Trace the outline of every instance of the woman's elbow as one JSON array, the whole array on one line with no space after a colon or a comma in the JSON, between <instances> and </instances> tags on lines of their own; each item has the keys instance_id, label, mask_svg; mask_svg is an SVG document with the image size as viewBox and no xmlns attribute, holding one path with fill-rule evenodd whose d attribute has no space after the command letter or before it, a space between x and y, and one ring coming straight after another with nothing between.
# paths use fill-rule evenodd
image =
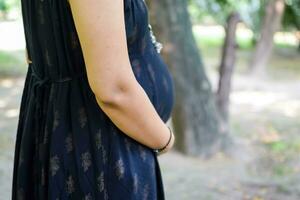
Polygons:
<instances>
[{"instance_id":1,"label":"woman's elbow","mask_svg":"<svg viewBox=\"0 0 300 200\"><path fill-rule=\"evenodd\" d=\"M134 84L130 81L122 79L120 79L114 82L110 81L109 83L103 84L95 84L91 85L91 88L97 99L97 100L106 105L117 105L123 102L124 97L130 95L132 90L134 89Z\"/></svg>"}]
</instances>

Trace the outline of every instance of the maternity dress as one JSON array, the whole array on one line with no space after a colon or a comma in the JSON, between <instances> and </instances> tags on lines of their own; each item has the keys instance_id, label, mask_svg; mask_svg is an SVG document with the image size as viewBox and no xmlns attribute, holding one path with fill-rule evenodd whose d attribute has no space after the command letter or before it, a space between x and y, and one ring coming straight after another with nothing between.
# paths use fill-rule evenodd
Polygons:
<instances>
[{"instance_id":1,"label":"maternity dress","mask_svg":"<svg viewBox=\"0 0 300 200\"><path fill-rule=\"evenodd\" d=\"M131 138L121 131L100 108L88 83L83 55L68 0L21 0L25 40L29 58L32 62L28 66L21 102L19 116L15 146L12 192L12 200L104 200L165 200L162 177L156 153L151 149ZM124 8L128 53L133 72L138 82L144 89L160 117L165 123L170 117L174 102L174 91L172 77L159 52L159 46L152 34L151 26L148 22L148 11L146 3L142 0L124 0Z\"/></svg>"}]
</instances>

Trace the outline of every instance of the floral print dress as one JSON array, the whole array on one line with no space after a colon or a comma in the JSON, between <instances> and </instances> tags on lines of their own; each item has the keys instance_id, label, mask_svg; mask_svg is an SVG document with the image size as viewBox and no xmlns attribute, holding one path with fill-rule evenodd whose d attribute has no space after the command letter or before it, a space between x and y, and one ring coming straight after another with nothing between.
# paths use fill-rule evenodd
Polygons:
<instances>
[{"instance_id":1,"label":"floral print dress","mask_svg":"<svg viewBox=\"0 0 300 200\"><path fill-rule=\"evenodd\" d=\"M12 185L12 200L119 200L165 200L162 177L156 153L151 149L131 138L121 131L100 108L88 83L83 56L68 0L21 0L24 31L28 56L32 62L28 63L28 67L21 101L15 146L13 178ZM124 10L128 51L132 69L138 82L144 89L160 117L165 123L170 117L174 102L174 91L172 79L167 67L159 53L162 46L156 41L148 20L148 11L146 3L142 0L124 0Z\"/></svg>"}]
</instances>

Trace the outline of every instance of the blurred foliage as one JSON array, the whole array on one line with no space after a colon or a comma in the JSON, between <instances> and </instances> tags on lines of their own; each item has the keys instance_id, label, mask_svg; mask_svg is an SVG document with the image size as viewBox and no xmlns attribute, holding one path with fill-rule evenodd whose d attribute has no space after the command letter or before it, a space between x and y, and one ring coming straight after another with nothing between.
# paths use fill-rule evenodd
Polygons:
<instances>
[{"instance_id":1,"label":"blurred foliage","mask_svg":"<svg viewBox=\"0 0 300 200\"><path fill-rule=\"evenodd\" d=\"M255 0L242 0L238 1L230 0L209 0L211 1L203 0L190 0L190 9L192 14L192 18L195 23L198 23L204 20L205 22L205 17L209 16L213 19L215 23L225 25L227 17L231 12L238 10L244 22L250 26L254 27L258 25L259 18L259 13L262 13L261 8L265 5L265 1Z\"/></svg>"},{"instance_id":2,"label":"blurred foliage","mask_svg":"<svg viewBox=\"0 0 300 200\"><path fill-rule=\"evenodd\" d=\"M11 11L9 10L14 8L14 7L19 5L19 1L17 0L0 0L0 11L5 12Z\"/></svg>"},{"instance_id":3,"label":"blurred foliage","mask_svg":"<svg viewBox=\"0 0 300 200\"><path fill-rule=\"evenodd\" d=\"M263 18L266 6L269 0L242 0L238 1L232 0L209 0L211 1L203 0L189 0L189 8L191 15L192 20L195 24L200 23L217 23L223 25L225 25L227 17L231 12L238 10L244 22L248 26L253 30L254 34L259 32L261 23L261 19ZM300 0L285 0L286 4L286 8L283 23L285 29L293 29L296 27L299 31L300 23Z\"/></svg>"},{"instance_id":4,"label":"blurred foliage","mask_svg":"<svg viewBox=\"0 0 300 200\"><path fill-rule=\"evenodd\" d=\"M0 0L0 11L5 12L7 12L9 7L8 8L7 0Z\"/></svg>"},{"instance_id":5,"label":"blurred foliage","mask_svg":"<svg viewBox=\"0 0 300 200\"><path fill-rule=\"evenodd\" d=\"M10 77L15 76L20 76L18 75L24 76L25 72L26 72L27 68L25 64L24 54L25 54L24 50L20 50L9 52L0 50L0 75L1 77L5 77L10 76Z\"/></svg>"},{"instance_id":6,"label":"blurred foliage","mask_svg":"<svg viewBox=\"0 0 300 200\"><path fill-rule=\"evenodd\" d=\"M238 0L240 1L232 0L188 0L189 4L189 10L191 14L191 18L194 24L201 23L217 23L223 25L225 25L227 17L230 13L237 10L240 14L243 20L255 33L259 32L260 28L260 22L264 14L265 6L269 0ZM286 8L283 23L285 29L297 28L299 31L300 27L300 0L285 0L286 4ZM16 0L0 0L0 14L4 15L13 9L20 5L20 1Z\"/></svg>"},{"instance_id":7,"label":"blurred foliage","mask_svg":"<svg viewBox=\"0 0 300 200\"><path fill-rule=\"evenodd\" d=\"M284 15L283 22L284 27L288 29L296 27L298 31L299 29L300 31L300 0L286 0L286 10Z\"/></svg>"},{"instance_id":8,"label":"blurred foliage","mask_svg":"<svg viewBox=\"0 0 300 200\"><path fill-rule=\"evenodd\" d=\"M7 16L8 13L13 10L16 9L20 10L20 1L16 0L0 0L0 19L6 20Z\"/></svg>"}]
</instances>

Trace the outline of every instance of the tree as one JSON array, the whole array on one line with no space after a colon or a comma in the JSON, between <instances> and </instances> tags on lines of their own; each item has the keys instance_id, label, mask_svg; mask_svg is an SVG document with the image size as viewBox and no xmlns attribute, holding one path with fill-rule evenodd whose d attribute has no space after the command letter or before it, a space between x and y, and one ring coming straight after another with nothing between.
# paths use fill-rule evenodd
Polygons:
<instances>
[{"instance_id":1,"label":"tree","mask_svg":"<svg viewBox=\"0 0 300 200\"><path fill-rule=\"evenodd\" d=\"M289 30L294 29L298 30L298 34L295 36L298 36L299 45L298 46L298 50L300 53L300 0L291 0L286 2L286 8L284 14L283 21L283 25L285 29Z\"/></svg>"},{"instance_id":2,"label":"tree","mask_svg":"<svg viewBox=\"0 0 300 200\"><path fill-rule=\"evenodd\" d=\"M211 85L206 75L199 50L192 32L192 26L187 8L187 1L177 0L152 0L147 2L150 8L150 20L153 27L153 31L157 34L164 45L162 54L172 73L176 90L176 99L172 119L177 141L174 147L184 153L206 157L211 155L223 149L226 139L226 135L222 129L220 122L219 117L214 98Z\"/></svg>"},{"instance_id":3,"label":"tree","mask_svg":"<svg viewBox=\"0 0 300 200\"><path fill-rule=\"evenodd\" d=\"M233 12L228 18L227 22L226 31L226 35L224 43L221 64L219 70L219 83L216 97L216 101L220 114L222 118L222 122L224 127L229 127L228 119L229 121L229 111L228 113L229 105L229 98L231 90L231 81L235 64L236 58L236 49L237 45L236 40L236 33L237 25L241 20L240 16L237 12Z\"/></svg>"},{"instance_id":4,"label":"tree","mask_svg":"<svg viewBox=\"0 0 300 200\"><path fill-rule=\"evenodd\" d=\"M256 46L256 48L250 62L249 69L250 73L264 73L266 65L272 52L273 46L273 38L275 33L277 32L281 25L282 17L284 12L285 6L285 1L283 0L269 0L265 9L265 13L262 24L261 29L260 37Z\"/></svg>"}]
</instances>

